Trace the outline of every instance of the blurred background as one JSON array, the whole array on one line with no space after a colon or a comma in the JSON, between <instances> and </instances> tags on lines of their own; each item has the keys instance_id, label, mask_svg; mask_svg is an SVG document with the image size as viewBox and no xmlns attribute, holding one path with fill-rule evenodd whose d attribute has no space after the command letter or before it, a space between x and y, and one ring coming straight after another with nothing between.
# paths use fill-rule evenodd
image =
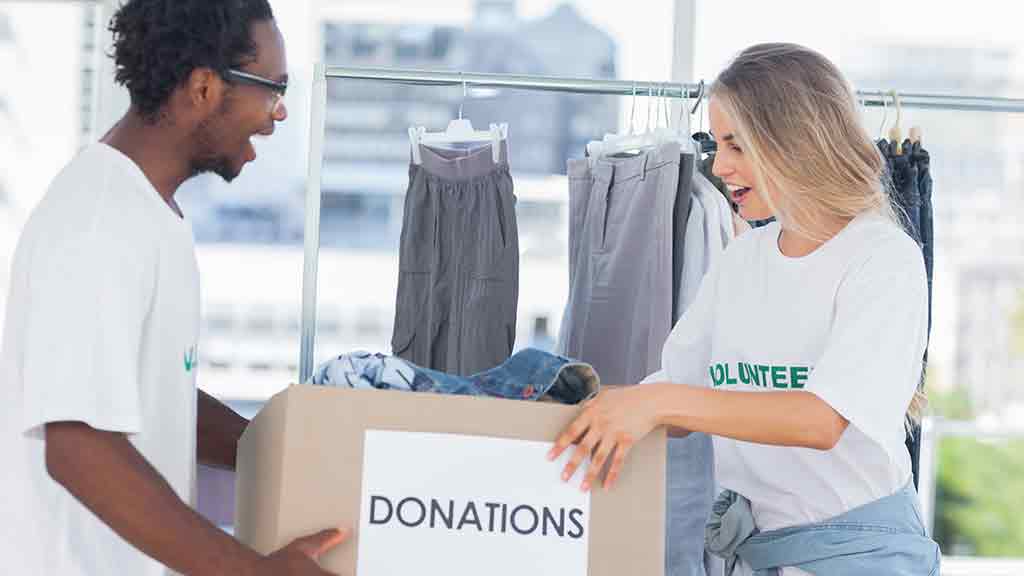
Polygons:
<instances>
[{"instance_id":1,"label":"blurred background","mask_svg":"<svg viewBox=\"0 0 1024 576\"><path fill-rule=\"evenodd\" d=\"M287 46L292 82L287 98L290 115L272 139L256 142L260 158L230 185L208 176L190 181L177 196L195 227L203 297L200 386L251 417L268 397L298 378L304 197L308 155L310 81L313 63L660 81L710 81L736 51L762 40L798 42L819 50L838 63L857 88L974 96L1024 97L1024 39L1019 32L1021 5L997 0L881 2L654 0L619 2L587 0L271 0ZM921 492L932 529L947 557L943 574L1024 574L1024 227L1017 224L1024 204L1024 114L904 109L902 126L919 125L932 159L935 223L934 317L927 384L932 403L925 429ZM521 262L517 346L550 346L558 330L568 285L566 159L581 156L586 142L628 123L632 98L473 89L463 98L462 87L411 87L360 81L330 80L326 113L316 362L353 349L389 352L409 146L406 130L412 123L441 131L460 109L479 127L495 121L509 122L520 234ZM83 146L101 136L127 107L127 95L113 84L106 26L117 1L0 1L0 318L4 311L10 259L24 221L59 169ZM895 118L891 110L867 108L863 120L879 137ZM638 97L638 115L649 111L647 98Z\"/></svg>"}]
</instances>

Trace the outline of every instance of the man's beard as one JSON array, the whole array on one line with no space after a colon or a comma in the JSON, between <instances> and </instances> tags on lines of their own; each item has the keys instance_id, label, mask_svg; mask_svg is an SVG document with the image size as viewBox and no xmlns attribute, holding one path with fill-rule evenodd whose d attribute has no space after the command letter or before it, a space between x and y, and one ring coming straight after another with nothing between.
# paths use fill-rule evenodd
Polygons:
<instances>
[{"instance_id":1,"label":"man's beard","mask_svg":"<svg viewBox=\"0 0 1024 576\"><path fill-rule=\"evenodd\" d=\"M190 168L192 176L210 172L217 174L225 181L230 183L240 173L233 168L231 160L228 156L215 152L217 139L215 135L229 124L223 121L226 117L227 107L226 99L217 112L212 117L202 121L195 130L195 138L199 152L192 160Z\"/></svg>"},{"instance_id":2,"label":"man's beard","mask_svg":"<svg viewBox=\"0 0 1024 576\"><path fill-rule=\"evenodd\" d=\"M230 182L239 174L230 166L230 160L223 156L212 156L193 159L191 167L192 176L210 172L214 173L221 177L225 182Z\"/></svg>"}]
</instances>

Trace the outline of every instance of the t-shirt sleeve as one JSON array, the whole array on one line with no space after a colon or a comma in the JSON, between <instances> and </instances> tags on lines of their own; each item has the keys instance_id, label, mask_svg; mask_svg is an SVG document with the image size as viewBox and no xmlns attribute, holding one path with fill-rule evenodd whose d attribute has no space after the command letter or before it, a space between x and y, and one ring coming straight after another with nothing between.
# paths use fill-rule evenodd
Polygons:
<instances>
[{"instance_id":1,"label":"t-shirt sleeve","mask_svg":"<svg viewBox=\"0 0 1024 576\"><path fill-rule=\"evenodd\" d=\"M680 318L663 345L661 369L644 379L641 383L664 381L694 385L704 385L710 357L713 310L718 288L719 269L720 258L709 269L702 280L695 299Z\"/></svg>"},{"instance_id":2,"label":"t-shirt sleeve","mask_svg":"<svg viewBox=\"0 0 1024 576\"><path fill-rule=\"evenodd\" d=\"M809 377L805 388L825 401L859 430L888 450L902 449L904 416L920 380L927 335L927 288L922 259L918 251L894 249L877 250L842 282L837 293L833 323L824 351Z\"/></svg>"},{"instance_id":3,"label":"t-shirt sleeve","mask_svg":"<svg viewBox=\"0 0 1024 576\"><path fill-rule=\"evenodd\" d=\"M142 329L151 303L155 279L155 258L147 256L141 242L125 242L125 226L97 224L78 241L48 240L38 247L30 265L30 298L24 345L23 383L23 431L36 434L45 423L61 421L80 421L102 430L135 433L141 429L139 375Z\"/></svg>"}]
</instances>

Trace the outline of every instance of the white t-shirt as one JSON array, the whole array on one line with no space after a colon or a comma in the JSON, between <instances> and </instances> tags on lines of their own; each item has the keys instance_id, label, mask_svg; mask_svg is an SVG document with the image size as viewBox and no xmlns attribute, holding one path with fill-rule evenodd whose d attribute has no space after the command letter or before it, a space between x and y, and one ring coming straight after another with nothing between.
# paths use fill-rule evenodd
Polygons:
<instances>
[{"instance_id":1,"label":"white t-shirt","mask_svg":"<svg viewBox=\"0 0 1024 576\"><path fill-rule=\"evenodd\" d=\"M709 386L716 389L768 393L799 388L819 396L851 423L832 450L772 446L714 437L716 476L721 485L750 499L756 526L763 531L824 520L898 491L911 479L910 460L905 444L904 416L920 379L927 332L927 290L922 254L915 242L894 224L876 215L861 215L815 252L800 258L785 257L778 248L779 226L776 222L737 237L707 273L695 301L673 329L664 346L662 372L647 380L662 376L673 382ZM803 572L786 568L787 575Z\"/></svg>"},{"instance_id":2,"label":"white t-shirt","mask_svg":"<svg viewBox=\"0 0 1024 576\"><path fill-rule=\"evenodd\" d=\"M0 447L5 469L0 478L4 520L0 525L0 553L6 574L88 576L112 574L163 575L166 569L125 542L47 475L44 457L44 423L59 421L82 421L98 429L123 432L185 502L192 503L195 479L197 341L199 320L199 283L191 227L168 207L137 165L112 147L97 143L86 148L58 175L25 226L13 260L0 369Z\"/></svg>"}]
</instances>

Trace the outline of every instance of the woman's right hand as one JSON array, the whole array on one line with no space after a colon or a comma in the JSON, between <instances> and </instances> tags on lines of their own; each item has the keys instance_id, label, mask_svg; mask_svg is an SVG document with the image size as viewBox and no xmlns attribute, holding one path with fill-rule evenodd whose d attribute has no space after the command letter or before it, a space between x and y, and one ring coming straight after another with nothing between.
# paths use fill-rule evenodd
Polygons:
<instances>
[{"instance_id":1,"label":"woman's right hand","mask_svg":"<svg viewBox=\"0 0 1024 576\"><path fill-rule=\"evenodd\" d=\"M571 444L578 444L562 475L563 481L568 481L586 457L590 456L591 460L580 489L587 492L599 481L598 476L611 457L611 467L604 481L604 489L610 489L617 480L629 450L657 425L655 396L657 386L628 386L602 390L596 397L586 402L580 415L560 434L548 455L549 460L556 460Z\"/></svg>"}]
</instances>

